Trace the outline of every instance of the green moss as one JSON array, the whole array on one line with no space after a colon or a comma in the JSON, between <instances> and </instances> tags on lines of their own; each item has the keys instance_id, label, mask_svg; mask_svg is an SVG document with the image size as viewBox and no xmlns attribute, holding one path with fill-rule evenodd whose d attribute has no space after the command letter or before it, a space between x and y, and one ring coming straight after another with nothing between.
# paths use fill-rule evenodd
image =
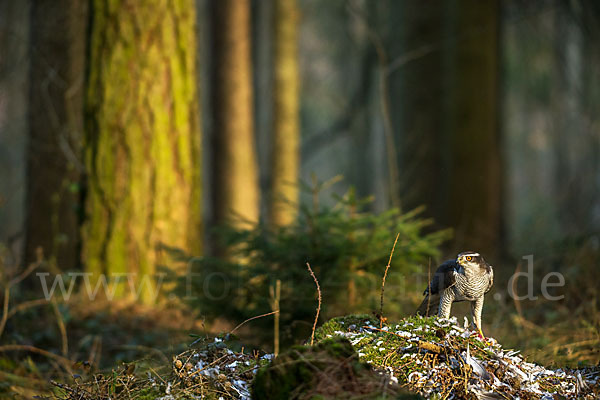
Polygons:
<instances>
[{"instance_id":1,"label":"green moss","mask_svg":"<svg viewBox=\"0 0 600 400\"><path fill-rule=\"evenodd\" d=\"M136 393L136 399L143 400L153 400L163 395L163 393L156 387L147 387L142 389Z\"/></svg>"},{"instance_id":2,"label":"green moss","mask_svg":"<svg viewBox=\"0 0 600 400\"><path fill-rule=\"evenodd\" d=\"M346 332L350 329L354 329L366 325L370 325L374 326L379 323L375 318L367 314L354 314L352 315L337 317L330 319L315 331L315 340L319 341L335 335L335 332Z\"/></svg>"},{"instance_id":3,"label":"green moss","mask_svg":"<svg viewBox=\"0 0 600 400\"><path fill-rule=\"evenodd\" d=\"M183 270L182 264L172 260L161 249L165 247L181 250L189 254L199 255L201 239L200 139L197 104L195 53L195 10L193 1L137 3L133 8L122 0L108 2L96 0L92 2L90 50L90 67L86 97L86 166L88 171L89 189L86 206L88 218L83 230L84 258L88 271L95 273L137 273L140 298L145 302L152 302L154 292L149 285L140 288L141 279L154 276L158 265L167 266L175 272ZM129 285L118 285L116 297L129 296ZM175 46L180 50L176 55L172 50Z\"/></svg>"},{"instance_id":4,"label":"green moss","mask_svg":"<svg viewBox=\"0 0 600 400\"><path fill-rule=\"evenodd\" d=\"M376 319L368 315L349 315L351 316L338 317L328 321L315 332L315 339L328 341L334 338L344 337L351 340L354 349L357 353L360 361L378 369L389 367L393 368L400 383L407 383L409 375L414 372L426 373L425 364L419 362L419 358L406 358L406 354L413 354L419 352L419 341L429 344L442 346L454 327L448 323L442 324L436 323L437 317L410 316L395 323L386 324L383 331L378 330L380 325ZM453 340L457 346L465 348L469 344L472 353L481 358L489 358L493 355L489 348L478 339L469 337L465 338L454 335ZM368 325L374 329L365 329Z\"/></svg>"},{"instance_id":5,"label":"green moss","mask_svg":"<svg viewBox=\"0 0 600 400\"><path fill-rule=\"evenodd\" d=\"M473 394L465 391L465 387L453 385L457 377L478 380L483 378L473 373L472 366L456 360L463 359L468 348L471 358L476 360L489 371L493 371L506 384L503 388L505 394L513 397L530 398L531 392L504 378L507 365L512 364L514 368L523 369L523 360L504 356L505 351L499 344L492 340L486 344L470 332L455 325L456 321L440 320L436 317L411 316L394 323L388 323L380 330L378 321L367 315L350 315L352 316L335 318L325 323L316 333L319 343L327 343L333 340L348 339L359 357L357 365L367 365L397 379L398 383L433 399L447 398L451 394L458 398L469 398ZM557 379L555 374L541 375L535 379L542 389L551 393L565 393L564 388L560 386L560 380L572 382L576 380L574 373L569 376Z\"/></svg>"},{"instance_id":6,"label":"green moss","mask_svg":"<svg viewBox=\"0 0 600 400\"><path fill-rule=\"evenodd\" d=\"M314 346L295 346L281 355L268 366L259 370L253 382L252 387L253 398L260 399L265 398L277 400L294 398L301 399L338 399L359 398L363 399L396 398L403 398L397 386L390 386L386 379L373 370L370 366L360 361L350 342L343 338L336 337L322 340ZM383 385L387 385L386 396L381 393ZM343 320L339 320L329 325L333 327Z\"/></svg>"}]
</instances>

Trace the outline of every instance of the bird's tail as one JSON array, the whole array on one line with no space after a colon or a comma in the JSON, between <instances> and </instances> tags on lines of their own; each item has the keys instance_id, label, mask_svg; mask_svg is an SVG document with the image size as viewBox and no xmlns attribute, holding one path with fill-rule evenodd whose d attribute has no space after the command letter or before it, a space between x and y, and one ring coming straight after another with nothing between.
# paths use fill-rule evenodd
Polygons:
<instances>
[{"instance_id":1,"label":"bird's tail","mask_svg":"<svg viewBox=\"0 0 600 400\"><path fill-rule=\"evenodd\" d=\"M440 294L432 294L434 295L427 294L421 304L416 311L416 315L427 316L437 315L439 307L440 298Z\"/></svg>"}]
</instances>

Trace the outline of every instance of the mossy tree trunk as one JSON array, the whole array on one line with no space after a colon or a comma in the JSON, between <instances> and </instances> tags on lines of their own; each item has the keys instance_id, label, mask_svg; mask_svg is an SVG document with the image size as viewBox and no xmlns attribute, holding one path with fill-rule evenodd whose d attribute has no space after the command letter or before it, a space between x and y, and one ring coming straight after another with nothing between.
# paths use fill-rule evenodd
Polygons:
<instances>
[{"instance_id":1,"label":"mossy tree trunk","mask_svg":"<svg viewBox=\"0 0 600 400\"><path fill-rule=\"evenodd\" d=\"M258 169L254 131L252 91L252 81L249 0L221 0L213 4L213 53L214 70L213 75L214 138L213 173L213 207L216 224L230 223L239 226L257 222L259 217L259 200Z\"/></svg>"},{"instance_id":2,"label":"mossy tree trunk","mask_svg":"<svg viewBox=\"0 0 600 400\"><path fill-rule=\"evenodd\" d=\"M297 29L298 13L296 0L276 0L275 4L274 23L275 32L274 39L275 49L274 66L274 120L271 175L271 201L269 207L269 221L275 226L283 226L293 222L297 214L298 190L299 148L300 135L299 128L299 83L298 62Z\"/></svg>"},{"instance_id":3,"label":"mossy tree trunk","mask_svg":"<svg viewBox=\"0 0 600 400\"><path fill-rule=\"evenodd\" d=\"M30 129L28 155L26 263L36 260L36 248L41 247L47 260L56 269L72 269L78 265L79 253L80 180L83 170L81 148L83 133L83 88L85 65L85 38L88 3L76 0L39 0L32 3L31 22L30 119Z\"/></svg>"},{"instance_id":4,"label":"mossy tree trunk","mask_svg":"<svg viewBox=\"0 0 600 400\"><path fill-rule=\"evenodd\" d=\"M90 51L86 114L86 163L88 174L87 221L84 227L84 261L89 272L111 274L135 273L139 298L146 303L153 300L155 286L148 285L159 264L177 272L184 266L168 256L178 249L189 255L197 255L201 249L200 127L197 100L195 56L196 52L195 5L194 0L126 0L114 1L94 0L92 4ZM119 285L116 296L126 296L125 285Z\"/></svg>"}]
</instances>

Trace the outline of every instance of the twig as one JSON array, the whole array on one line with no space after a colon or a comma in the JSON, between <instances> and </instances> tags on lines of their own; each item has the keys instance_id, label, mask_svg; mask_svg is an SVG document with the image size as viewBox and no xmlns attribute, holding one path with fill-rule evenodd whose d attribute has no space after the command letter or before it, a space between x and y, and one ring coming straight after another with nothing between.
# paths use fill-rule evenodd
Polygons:
<instances>
[{"instance_id":1,"label":"twig","mask_svg":"<svg viewBox=\"0 0 600 400\"><path fill-rule=\"evenodd\" d=\"M32 273L36 269L42 265L43 261L43 251L39 247L36 252L37 254L37 258L36 262L31 263L25 271L24 271L18 276L14 278L9 282L8 287L14 286L19 283Z\"/></svg>"},{"instance_id":2,"label":"twig","mask_svg":"<svg viewBox=\"0 0 600 400\"><path fill-rule=\"evenodd\" d=\"M62 364L63 368L70 374L72 374L71 365L72 361L66 358L42 349L33 346L27 345L18 345L8 345L0 346L0 352L15 351L27 351L40 354L57 361Z\"/></svg>"},{"instance_id":3,"label":"twig","mask_svg":"<svg viewBox=\"0 0 600 400\"><path fill-rule=\"evenodd\" d=\"M40 299L39 299L27 301L19 304L11 309L8 313L8 318L10 318L19 312L36 306L43 305L47 304L49 301L44 298Z\"/></svg>"},{"instance_id":4,"label":"twig","mask_svg":"<svg viewBox=\"0 0 600 400\"><path fill-rule=\"evenodd\" d=\"M519 325L522 327L524 326L523 322L525 319L522 312L521 305L518 299L516 298L519 296L512 296L513 298L515 307L518 314ZM517 293L516 292L516 279L512 279L512 285L511 289L513 294ZM520 261L517 265L514 273L513 276L515 276L520 272L521 266Z\"/></svg>"},{"instance_id":5,"label":"twig","mask_svg":"<svg viewBox=\"0 0 600 400\"><path fill-rule=\"evenodd\" d=\"M359 23L363 25L368 37L376 51L379 69L379 97L382 117L384 136L386 141L386 145L388 169L388 177L390 189L390 199L393 206L400 209L400 201L398 195L399 176L398 165L398 160L394 138L394 131L391 117L389 93L388 66L388 57L382 40L380 36L376 31L372 29L369 23L361 12L350 6L350 11Z\"/></svg>"},{"instance_id":6,"label":"twig","mask_svg":"<svg viewBox=\"0 0 600 400\"><path fill-rule=\"evenodd\" d=\"M380 323L380 328L382 328L383 324L383 315L384 293L384 288L387 275L388 271L390 267L393 255L399 236L400 233L398 233L395 239L386 268L384 274L382 281L381 291L380 306L380 311L379 315Z\"/></svg>"},{"instance_id":7,"label":"twig","mask_svg":"<svg viewBox=\"0 0 600 400\"><path fill-rule=\"evenodd\" d=\"M102 337L99 335L95 335L90 349L90 354L88 358L91 367L95 365L99 365L100 364L102 345Z\"/></svg>"},{"instance_id":8,"label":"twig","mask_svg":"<svg viewBox=\"0 0 600 400\"><path fill-rule=\"evenodd\" d=\"M56 317L59 330L61 335L62 351L62 355L67 358L68 352L68 339L65 325L64 320L56 303L57 302L53 300L51 303L53 308L54 313Z\"/></svg>"},{"instance_id":9,"label":"twig","mask_svg":"<svg viewBox=\"0 0 600 400\"><path fill-rule=\"evenodd\" d=\"M277 279L276 281L275 288L272 286L269 287L271 302L270 300L272 310L279 310L280 306L280 298L281 280ZM274 319L274 352L275 358L279 353L279 345L280 341L279 339L280 313L276 313Z\"/></svg>"},{"instance_id":10,"label":"twig","mask_svg":"<svg viewBox=\"0 0 600 400\"><path fill-rule=\"evenodd\" d=\"M385 73L389 76L391 74L397 69L405 65L406 64L419 59L435 51L438 51L441 47L439 43L435 43L433 44L427 44L420 47L407 52L401 55L388 63Z\"/></svg>"},{"instance_id":11,"label":"twig","mask_svg":"<svg viewBox=\"0 0 600 400\"><path fill-rule=\"evenodd\" d=\"M429 316L430 309L431 291L431 258L429 258L428 271L428 288L427 301L426 316Z\"/></svg>"},{"instance_id":12,"label":"twig","mask_svg":"<svg viewBox=\"0 0 600 400\"><path fill-rule=\"evenodd\" d=\"M3 310L2 317L0 321L0 336L1 336L5 328L9 315L8 309L10 297L10 291L11 287L19 283L24 279L43 263L43 252L41 248L38 248L36 252L37 254L37 261L29 265L29 267L18 276L12 279L6 284L4 292L4 297Z\"/></svg>"},{"instance_id":13,"label":"twig","mask_svg":"<svg viewBox=\"0 0 600 400\"><path fill-rule=\"evenodd\" d=\"M275 311L252 317L244 321L237 326L232 330L228 333L232 334L234 332L246 323L252 320L267 316L274 314L279 313L279 310L275 310Z\"/></svg>"},{"instance_id":14,"label":"twig","mask_svg":"<svg viewBox=\"0 0 600 400\"><path fill-rule=\"evenodd\" d=\"M318 305L314 322L312 329L311 338L311 346L313 345L314 341L314 336L321 308L322 297L319 283L309 263L307 262L306 264L309 271L315 282L317 288L318 296Z\"/></svg>"},{"instance_id":15,"label":"twig","mask_svg":"<svg viewBox=\"0 0 600 400\"><path fill-rule=\"evenodd\" d=\"M162 359L166 366L167 365L168 365L170 361L169 360L161 350L152 347L140 345L121 345L116 347L116 348L127 349L137 350L141 352L142 353L148 352L156 354Z\"/></svg>"},{"instance_id":16,"label":"twig","mask_svg":"<svg viewBox=\"0 0 600 400\"><path fill-rule=\"evenodd\" d=\"M4 293L4 300L2 318L0 321L0 336L1 336L4 330L8 317L8 310L10 295L10 284L5 288Z\"/></svg>"}]
</instances>

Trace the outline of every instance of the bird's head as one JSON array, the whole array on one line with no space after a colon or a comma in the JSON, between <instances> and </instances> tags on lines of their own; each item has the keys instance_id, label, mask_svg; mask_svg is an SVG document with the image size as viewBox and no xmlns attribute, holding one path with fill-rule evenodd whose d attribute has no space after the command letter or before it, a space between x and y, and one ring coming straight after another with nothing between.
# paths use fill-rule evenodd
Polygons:
<instances>
[{"instance_id":1,"label":"bird's head","mask_svg":"<svg viewBox=\"0 0 600 400\"><path fill-rule=\"evenodd\" d=\"M457 255L457 263L466 269L474 269L479 268L488 270L489 266L482 256L477 252L472 251L463 252Z\"/></svg>"}]
</instances>

